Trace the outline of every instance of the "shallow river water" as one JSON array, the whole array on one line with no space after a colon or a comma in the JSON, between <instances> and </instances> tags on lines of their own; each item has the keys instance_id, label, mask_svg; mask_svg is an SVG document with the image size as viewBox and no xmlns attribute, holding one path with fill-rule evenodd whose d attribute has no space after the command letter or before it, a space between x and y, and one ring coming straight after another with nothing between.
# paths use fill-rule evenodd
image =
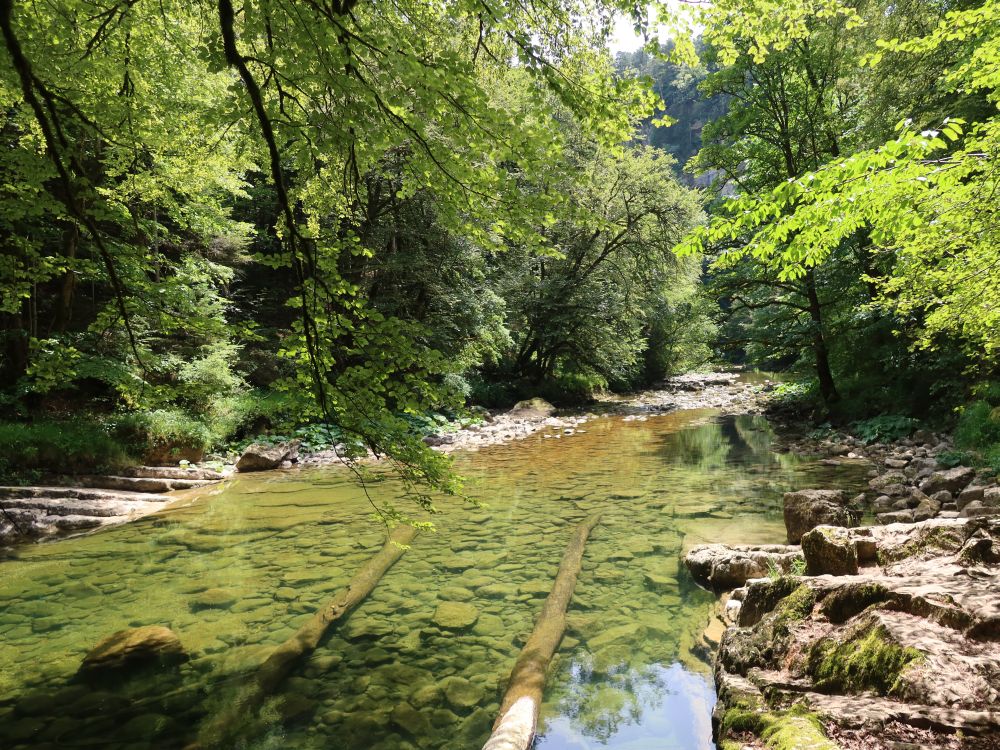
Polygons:
<instances>
[{"instance_id":1,"label":"shallow river water","mask_svg":"<svg viewBox=\"0 0 1000 750\"><path fill-rule=\"evenodd\" d=\"M762 417L725 417L709 411L682 411L641 420L606 417L587 422L577 435L532 438L456 457L470 494L486 505L476 508L451 499L440 502L435 533L421 533L372 593L293 674L231 747L408 750L414 748L480 748L488 735L509 672L549 588L574 525L598 509L605 511L589 542L569 614L569 626L551 670L536 747L542 750L705 750L712 748L710 718L714 695L707 656L696 646L714 607L714 597L694 587L680 563L684 549L701 542L783 542L780 497L789 488L852 484L846 471L774 453L770 429ZM238 477L143 521L88 536L26 548L0 566L0 748L183 748L196 741L205 720L232 703L252 669L338 590L384 544L382 529L370 519L371 508L341 468ZM103 637L123 628L163 624L177 633L191 658L180 666L91 685L73 678L83 656ZM474 621L451 630L434 619L442 602L471 604ZM393 492L391 485L374 485L371 492Z\"/></svg>"}]
</instances>

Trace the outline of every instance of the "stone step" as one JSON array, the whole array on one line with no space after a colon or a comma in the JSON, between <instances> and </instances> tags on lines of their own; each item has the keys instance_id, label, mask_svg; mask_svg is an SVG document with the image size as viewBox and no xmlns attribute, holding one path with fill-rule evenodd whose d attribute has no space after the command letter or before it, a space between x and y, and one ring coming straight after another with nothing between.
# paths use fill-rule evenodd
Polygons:
<instances>
[{"instance_id":1,"label":"stone step","mask_svg":"<svg viewBox=\"0 0 1000 750\"><path fill-rule=\"evenodd\" d=\"M67 484L75 484L83 487L101 489L153 493L160 493L178 490L191 489L209 484L214 480L113 476L83 475L65 479Z\"/></svg>"},{"instance_id":2,"label":"stone step","mask_svg":"<svg viewBox=\"0 0 1000 750\"><path fill-rule=\"evenodd\" d=\"M217 471L201 468L187 468L175 466L137 466L122 471L121 475L125 477L152 479L193 480L216 481L224 479L225 475Z\"/></svg>"},{"instance_id":3,"label":"stone step","mask_svg":"<svg viewBox=\"0 0 1000 750\"><path fill-rule=\"evenodd\" d=\"M87 499L68 497L36 497L23 498L4 498L2 502L4 509L11 514L15 511L32 512L36 515L63 516L115 517L138 513L145 514L153 510L148 501L141 501L118 499Z\"/></svg>"},{"instance_id":4,"label":"stone step","mask_svg":"<svg viewBox=\"0 0 1000 750\"><path fill-rule=\"evenodd\" d=\"M100 489L64 486L0 486L0 501L4 501L8 498L72 498L86 500L109 501L121 500L146 502L160 504L169 499L160 494L145 492Z\"/></svg>"}]
</instances>

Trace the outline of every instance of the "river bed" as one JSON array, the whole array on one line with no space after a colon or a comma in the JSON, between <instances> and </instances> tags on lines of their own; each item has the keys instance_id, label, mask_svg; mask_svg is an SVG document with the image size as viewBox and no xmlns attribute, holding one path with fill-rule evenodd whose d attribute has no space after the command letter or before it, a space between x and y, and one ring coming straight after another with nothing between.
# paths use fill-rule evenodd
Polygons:
<instances>
[{"instance_id":1,"label":"river bed","mask_svg":"<svg viewBox=\"0 0 1000 750\"><path fill-rule=\"evenodd\" d=\"M597 509L605 513L592 534L569 614L569 626L549 676L537 747L547 750L707 750L712 747L710 716L715 694L707 655L698 645L716 600L693 584L680 562L684 549L703 542L761 543L784 542L780 495L791 488L861 485L863 469L825 466L773 451L771 428L762 416L724 416L709 410L688 410L636 419L611 416L591 420L573 435L553 432L455 457L459 471L468 477L467 492L485 505L476 508L452 499L440 501L435 533L423 533L358 608L286 682L239 741L239 747L368 749L480 748L488 735L510 670L551 584L573 526ZM384 532L371 518L371 506L342 467L239 476L157 515L95 534L21 549L16 558L2 563L0 590L0 746L7 748L182 748L194 741L204 720L232 703L252 670L329 598L383 545ZM86 651L112 631L145 625L164 625L176 632L192 658L181 666L95 686L73 680ZM445 601L463 604L464 622L444 624L438 609ZM372 495L390 497L397 491L390 482L371 486Z\"/></svg>"}]
</instances>

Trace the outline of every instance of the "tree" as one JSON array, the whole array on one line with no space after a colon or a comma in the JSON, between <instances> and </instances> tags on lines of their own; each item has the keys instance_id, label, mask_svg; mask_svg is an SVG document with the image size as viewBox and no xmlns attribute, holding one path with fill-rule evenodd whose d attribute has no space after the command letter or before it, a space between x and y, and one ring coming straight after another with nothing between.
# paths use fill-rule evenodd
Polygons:
<instances>
[{"instance_id":1,"label":"tree","mask_svg":"<svg viewBox=\"0 0 1000 750\"><path fill-rule=\"evenodd\" d=\"M278 324L279 387L297 404L298 418L337 424L349 443L390 457L404 481L447 491L454 488L447 463L422 444L408 417L452 401L441 377L455 369L445 357L460 351L428 331L442 323L432 310L401 304L402 288L432 290L427 268L389 294L399 257L382 245L390 217L382 211L409 211L407 230L447 236L449 260L474 273L478 253L541 247L564 202L556 190L567 162L562 127L566 119L603 148L614 149L631 136L633 124L651 111L654 97L635 81L615 78L603 43L615 4L428 3L322 3L257 0L236 7L229 1L185 3L118 0L82 4L66 0L29 10L8 0L0 3L0 26L10 64L0 75L7 152L2 166L10 186L0 218L9 252L2 265L7 376L35 389L82 385L84 360L112 387L104 396L110 408L191 405L209 389L239 385L239 348L255 325L229 298L244 269L244 248L284 286L290 317L269 312L268 323ZM237 207L267 239L233 217ZM419 227L419 209L432 207L433 219ZM423 491L413 493L426 509L430 500ZM89 285L94 294L84 301L78 291Z\"/></svg>"},{"instance_id":2,"label":"tree","mask_svg":"<svg viewBox=\"0 0 1000 750\"><path fill-rule=\"evenodd\" d=\"M734 257L754 257L780 269L781 279L799 279L830 257L847 240L862 231L871 239L865 251L888 270L884 275L866 277L878 294L873 305L911 319L919 332L918 346L933 349L949 339L961 341L968 351L993 361L999 346L995 270L999 264L996 247L995 161L1000 123L996 114L998 75L995 62L1000 43L996 30L1000 6L989 1L974 9L948 12L930 33L905 40L882 40L867 64L877 66L889 56L933 55L948 47L954 59L944 77L952 92L986 96L993 113L972 125L945 117L938 128L912 129L912 122L901 123L898 136L876 148L834 158L810 172L763 193L738 197L706 230L696 232L688 248L701 247L704 242L740 237L744 243L733 253Z\"/></svg>"},{"instance_id":3,"label":"tree","mask_svg":"<svg viewBox=\"0 0 1000 750\"><path fill-rule=\"evenodd\" d=\"M696 196L679 185L672 173L672 159L647 146L615 155L585 142L576 152L576 169L569 171L560 186L569 201L569 210L545 232L553 252L538 253L527 247L516 251L519 262L500 270L507 279L501 283L511 311L512 356L503 364L511 375L537 383L555 378L557 374L576 375L600 384L642 382L645 353L650 349L651 337L656 332L659 357L670 344L670 321L691 311L701 270L698 261L678 261L670 250L700 217ZM678 362L662 362L658 369L666 371Z\"/></svg>"}]
</instances>

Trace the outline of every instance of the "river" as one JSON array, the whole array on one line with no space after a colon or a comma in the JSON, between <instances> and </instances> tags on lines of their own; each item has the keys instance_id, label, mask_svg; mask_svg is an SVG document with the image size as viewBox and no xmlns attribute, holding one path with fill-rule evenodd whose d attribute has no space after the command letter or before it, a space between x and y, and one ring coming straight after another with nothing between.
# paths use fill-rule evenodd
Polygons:
<instances>
[{"instance_id":1,"label":"river","mask_svg":"<svg viewBox=\"0 0 1000 750\"><path fill-rule=\"evenodd\" d=\"M776 453L766 419L690 409L636 420L613 415L588 421L577 434L531 438L455 457L479 508L451 499L440 501L435 533L422 533L370 596L286 682L255 723L246 725L239 747L397 750L482 747L496 713L505 681L549 588L573 526L596 509L606 510L587 546L566 633L549 675L537 747L543 750L707 750L712 747L710 716L714 698L709 658L699 644L716 600L691 582L680 561L684 549L701 542L782 542L781 492L809 486L850 486L846 470ZM7 748L183 748L195 740L203 721L233 702L251 670L325 602L383 545L384 533L371 518L371 507L343 468L328 468L237 477L147 519L87 536L21 548L16 557L0 564L0 746ZM179 666L94 685L73 678L86 651L110 632L145 625L165 625L177 633L192 659ZM434 621L442 601L471 605L474 621L451 629ZM397 492L390 482L369 489L383 498Z\"/></svg>"}]
</instances>

